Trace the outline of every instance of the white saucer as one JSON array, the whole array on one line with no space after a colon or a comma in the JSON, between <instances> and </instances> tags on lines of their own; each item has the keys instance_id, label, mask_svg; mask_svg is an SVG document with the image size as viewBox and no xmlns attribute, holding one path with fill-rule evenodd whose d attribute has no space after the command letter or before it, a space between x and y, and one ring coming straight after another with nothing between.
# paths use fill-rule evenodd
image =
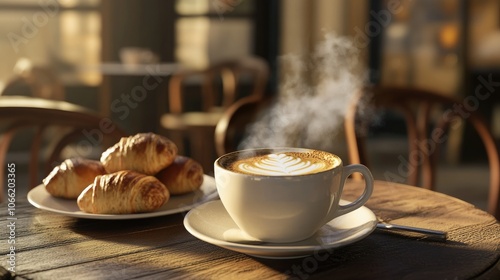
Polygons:
<instances>
[{"instance_id":1,"label":"white saucer","mask_svg":"<svg viewBox=\"0 0 500 280\"><path fill-rule=\"evenodd\" d=\"M31 190L27 196L30 203L37 208L68 216L81 218L94 219L116 220L131 219L147 218L167 215L184 212L208 201L218 198L218 194L216 188L214 178L204 174L204 180L202 185L199 190L185 195L171 196L168 202L160 208L154 212L131 214L93 214L84 212L79 209L76 200L63 199L54 197L47 192L43 184L39 185Z\"/></svg>"},{"instance_id":2,"label":"white saucer","mask_svg":"<svg viewBox=\"0 0 500 280\"><path fill-rule=\"evenodd\" d=\"M376 228L377 220L373 212L364 206L354 211L337 218L333 220L323 227L313 236L303 241L292 243L271 243L253 244L229 242L223 238L225 232L235 230L239 230L237 226L230 217L220 200L208 202L193 209L184 217L184 227L194 236L204 241L227 249L262 258L282 259L303 257L323 251L347 245L356 242L369 235ZM341 204L348 204L349 202L341 200Z\"/></svg>"}]
</instances>

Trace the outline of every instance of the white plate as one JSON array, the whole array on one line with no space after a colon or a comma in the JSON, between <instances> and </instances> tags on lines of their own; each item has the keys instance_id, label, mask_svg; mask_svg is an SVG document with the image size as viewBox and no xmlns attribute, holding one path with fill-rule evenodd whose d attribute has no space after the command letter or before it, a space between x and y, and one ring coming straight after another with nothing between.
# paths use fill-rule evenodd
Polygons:
<instances>
[{"instance_id":1,"label":"white plate","mask_svg":"<svg viewBox=\"0 0 500 280\"><path fill-rule=\"evenodd\" d=\"M295 258L303 257L325 251L329 253L331 249L347 245L356 242L369 235L376 228L377 220L373 212L364 206L354 211L334 219L326 225L321 228L315 235L303 241L292 243L270 243L252 244L229 242L223 237L225 232L239 230L237 226L230 217L220 200L216 200L203 204L189 211L184 220L184 226L192 235L204 241L218 246L224 248L257 257L274 259ZM341 200L341 204L348 204L349 202Z\"/></svg>"},{"instance_id":2,"label":"white plate","mask_svg":"<svg viewBox=\"0 0 500 280\"><path fill-rule=\"evenodd\" d=\"M41 209L68 216L81 218L96 219L118 220L123 219L134 219L154 217L168 215L187 211L199 205L211 200L218 198L218 194L216 188L214 178L204 174L204 180L202 185L198 191L183 195L171 196L168 202L160 208L154 212L131 214L93 214L84 212L79 209L75 200L64 199L51 196L46 190L44 185L39 185L31 190L28 194L28 201L34 206Z\"/></svg>"}]
</instances>

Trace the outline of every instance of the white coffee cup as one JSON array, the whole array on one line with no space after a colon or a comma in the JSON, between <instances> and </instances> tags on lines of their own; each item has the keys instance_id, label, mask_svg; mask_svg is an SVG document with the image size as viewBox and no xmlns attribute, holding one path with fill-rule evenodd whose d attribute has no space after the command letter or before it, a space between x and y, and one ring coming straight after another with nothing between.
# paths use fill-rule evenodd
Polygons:
<instances>
[{"instance_id":1,"label":"white coffee cup","mask_svg":"<svg viewBox=\"0 0 500 280\"><path fill-rule=\"evenodd\" d=\"M373 192L373 177L368 168L363 165L356 164L344 166L339 156L324 151L296 148L273 148L271 149L256 149L236 151L222 156L215 161L214 167L216 186L221 200L229 215L240 229L253 238L266 242L282 243L299 241L310 237L324 225L335 218L355 210L365 204ZM365 180L365 188L363 194L353 202L347 205L338 205L346 178L354 172L360 172Z\"/></svg>"}]
</instances>

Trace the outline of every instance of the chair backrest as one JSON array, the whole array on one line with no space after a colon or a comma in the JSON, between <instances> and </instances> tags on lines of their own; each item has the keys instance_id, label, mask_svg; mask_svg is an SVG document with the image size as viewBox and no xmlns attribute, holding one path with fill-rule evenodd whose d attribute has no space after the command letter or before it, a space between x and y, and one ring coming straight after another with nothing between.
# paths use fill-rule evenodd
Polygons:
<instances>
[{"instance_id":1,"label":"chair backrest","mask_svg":"<svg viewBox=\"0 0 500 280\"><path fill-rule=\"evenodd\" d=\"M123 131L108 119L102 117L90 110L64 101L56 101L37 98L17 96L1 96L0 101L0 162L5 166L6 157L12 144L15 137L24 133L32 133L27 137L23 137L23 143L16 140L15 144L23 146L17 148L21 151L26 151L29 156L28 168L29 178L29 189L41 183L40 175L47 175L53 167L64 160L63 149L72 146L74 152L71 156L79 156L88 155L90 150L94 149L103 150L125 135ZM4 188L4 171L3 167L0 171L0 188ZM39 163L46 167L44 171L39 172ZM2 191L0 195L0 200L4 192Z\"/></svg>"},{"instance_id":2,"label":"chair backrest","mask_svg":"<svg viewBox=\"0 0 500 280\"><path fill-rule=\"evenodd\" d=\"M237 101L225 110L223 115L217 124L215 131L215 142L216 152L219 157L226 153L238 150L239 145L246 135L246 132L248 125L252 124L263 111L270 106L272 100L270 97L248 96Z\"/></svg>"},{"instance_id":3,"label":"chair backrest","mask_svg":"<svg viewBox=\"0 0 500 280\"><path fill-rule=\"evenodd\" d=\"M419 179L422 187L433 189L435 184L436 167L439 151L439 146L447 140L449 131L455 127L462 120L471 125L483 142L488 158L490 177L488 211L499 219L500 215L500 167L499 150L485 120L477 110L456 110L463 102L453 98L427 90L412 88L374 86L361 91L353 103L345 120L345 131L347 142L349 158L351 163L361 163L369 166L364 133L360 133L360 126L367 126L366 122L360 121L359 113L361 105L371 104L374 108L399 111L404 117L407 131L408 145L408 165L412 172L408 172L407 182L411 185L418 185Z\"/></svg>"},{"instance_id":4,"label":"chair backrest","mask_svg":"<svg viewBox=\"0 0 500 280\"><path fill-rule=\"evenodd\" d=\"M22 95L54 100L65 100L65 91L64 86L60 80L55 74L51 68L39 66L29 66L31 67L16 71L15 75L7 82L0 95Z\"/></svg>"},{"instance_id":5,"label":"chair backrest","mask_svg":"<svg viewBox=\"0 0 500 280\"><path fill-rule=\"evenodd\" d=\"M191 81L201 80L201 97L200 95L201 110L206 112L220 109L224 110L238 99L245 86L250 86L249 92L245 95L263 96L269 77L269 68L266 62L262 59L255 57L246 57L244 58L223 62L213 65L206 69L200 70L186 70L173 74L170 78L168 89L169 112L176 114L186 111L184 104L186 85Z\"/></svg>"}]
</instances>

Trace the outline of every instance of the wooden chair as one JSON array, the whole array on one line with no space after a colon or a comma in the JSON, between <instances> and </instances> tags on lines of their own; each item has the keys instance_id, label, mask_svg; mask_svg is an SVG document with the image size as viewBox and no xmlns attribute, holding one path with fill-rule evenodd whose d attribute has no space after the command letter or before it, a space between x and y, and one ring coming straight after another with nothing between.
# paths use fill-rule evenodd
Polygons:
<instances>
[{"instance_id":1,"label":"wooden chair","mask_svg":"<svg viewBox=\"0 0 500 280\"><path fill-rule=\"evenodd\" d=\"M264 95L269 77L269 69L267 64L264 60L254 57L247 57L241 59L223 62L202 70L188 70L176 73L170 78L168 92L168 112L161 115L159 132L171 138L177 145L180 153L190 156L199 161L207 171L212 170L215 157L215 151L209 147L215 147L213 142L215 127L226 109L237 100L246 96L253 96L258 98ZM193 95L193 92L189 92L189 85L200 85L201 90ZM186 106L199 103L198 108Z\"/></svg>"},{"instance_id":2,"label":"wooden chair","mask_svg":"<svg viewBox=\"0 0 500 280\"><path fill-rule=\"evenodd\" d=\"M74 152L71 156L83 156L90 158L90 151L95 149L96 160L102 151L125 135L123 131L112 123L110 119L103 118L92 111L76 105L62 101L56 101L37 98L18 96L0 96L0 162L5 166L7 153L15 148L20 151L28 151L29 157L28 168L30 189L41 183L41 179L45 176L66 157L63 153L65 148L72 147ZM0 176L2 192L0 192L0 202L3 198L5 168L0 168ZM44 171L39 171L39 163L45 166ZM56 133L50 128L58 128Z\"/></svg>"},{"instance_id":3,"label":"wooden chair","mask_svg":"<svg viewBox=\"0 0 500 280\"><path fill-rule=\"evenodd\" d=\"M360 127L368 125L359 118L360 104L364 105L371 104L375 109L395 110L403 115L406 123L408 143L409 148L407 158L410 167L415 172L408 172L408 184L413 185L419 185L425 188L434 189L435 185L436 168L439 152L439 148L447 139L448 133L461 119L473 127L483 142L487 154L490 173L490 183L489 190L488 211L498 219L500 218L500 169L499 150L484 118L476 111L457 111L455 106L459 106L464 102L431 91L413 88L404 88L375 86L362 91L353 102L345 121L345 131L347 142L350 163L360 163L370 166L365 145L365 138L361 132Z\"/></svg>"},{"instance_id":4,"label":"wooden chair","mask_svg":"<svg viewBox=\"0 0 500 280\"><path fill-rule=\"evenodd\" d=\"M249 125L256 121L260 113L270 106L272 99L268 97L264 98L250 96L239 100L230 106L223 114L216 126L215 133L215 144L217 155L221 156L227 153L238 150L240 144L246 135L248 125Z\"/></svg>"}]
</instances>

